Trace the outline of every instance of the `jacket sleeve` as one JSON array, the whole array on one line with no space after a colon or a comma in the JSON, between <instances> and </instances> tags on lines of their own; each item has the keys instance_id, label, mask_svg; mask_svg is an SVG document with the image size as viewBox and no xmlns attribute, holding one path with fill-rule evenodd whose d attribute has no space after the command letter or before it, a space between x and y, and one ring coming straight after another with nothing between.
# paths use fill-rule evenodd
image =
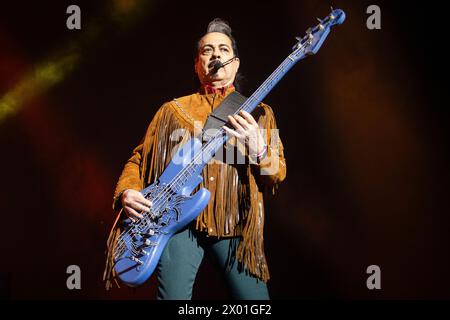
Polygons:
<instances>
[{"instance_id":1,"label":"jacket sleeve","mask_svg":"<svg viewBox=\"0 0 450 320\"><path fill-rule=\"evenodd\" d=\"M139 191L143 188L143 184L141 178L141 162L142 158L143 142L134 149L131 157L127 161L121 174L116 186L114 194L113 209L116 210L121 210L121 203L120 199L123 192L128 189L133 189Z\"/></svg>"},{"instance_id":2,"label":"jacket sleeve","mask_svg":"<svg viewBox=\"0 0 450 320\"><path fill-rule=\"evenodd\" d=\"M277 127L275 117L270 106L261 103L260 114L257 121L261 129L265 130L263 135L266 140L267 148L267 153L260 163L254 163L254 172L259 181L263 184L269 187L273 187L283 181L286 177L287 168L286 165L286 161L284 154L283 145L279 135L279 131Z\"/></svg>"},{"instance_id":3,"label":"jacket sleeve","mask_svg":"<svg viewBox=\"0 0 450 320\"><path fill-rule=\"evenodd\" d=\"M139 145L133 149L132 155L125 164L116 186L113 201L113 209L117 211L121 209L121 203L120 199L123 192L128 189L140 191L144 188L144 182L142 177L143 163L143 153L145 141L152 141L155 134L155 130L159 123L160 116L166 105L165 103L158 111L153 118L148 127L144 137Z\"/></svg>"}]
</instances>

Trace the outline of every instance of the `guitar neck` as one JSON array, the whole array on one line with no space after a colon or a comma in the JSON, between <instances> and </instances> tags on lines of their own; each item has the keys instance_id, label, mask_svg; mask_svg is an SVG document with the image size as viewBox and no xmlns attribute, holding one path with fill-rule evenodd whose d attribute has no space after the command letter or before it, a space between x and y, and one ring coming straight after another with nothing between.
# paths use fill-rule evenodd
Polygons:
<instances>
[{"instance_id":1,"label":"guitar neck","mask_svg":"<svg viewBox=\"0 0 450 320\"><path fill-rule=\"evenodd\" d=\"M245 102L239 110L243 110L251 113L257 106L277 84L284 76L294 65L298 60L296 61L289 56L278 66L278 67L264 82Z\"/></svg>"},{"instance_id":2,"label":"guitar neck","mask_svg":"<svg viewBox=\"0 0 450 320\"><path fill-rule=\"evenodd\" d=\"M270 92L291 68L300 60L297 56L296 60L289 55L262 84L243 104L237 111L238 112L242 110L251 113ZM226 134L224 129L220 129L215 136L215 137L205 144L202 149L203 157L204 160L202 164L203 166L207 164L215 154L220 147L231 138Z\"/></svg>"},{"instance_id":3,"label":"guitar neck","mask_svg":"<svg viewBox=\"0 0 450 320\"><path fill-rule=\"evenodd\" d=\"M242 105L236 112L243 110L251 113L294 65L299 61L311 54L315 54L321 46L330 31L331 26L342 23L345 18L344 11L337 9L331 12L324 20L319 19L320 23L315 27L308 30L306 36L302 38L296 38L300 41L293 47L293 51L275 70L263 83ZM204 143L200 151L195 156L193 160L181 173L185 178L184 182L194 175L200 174L204 166L213 158L216 153L230 138L222 127L211 139Z\"/></svg>"}]
</instances>

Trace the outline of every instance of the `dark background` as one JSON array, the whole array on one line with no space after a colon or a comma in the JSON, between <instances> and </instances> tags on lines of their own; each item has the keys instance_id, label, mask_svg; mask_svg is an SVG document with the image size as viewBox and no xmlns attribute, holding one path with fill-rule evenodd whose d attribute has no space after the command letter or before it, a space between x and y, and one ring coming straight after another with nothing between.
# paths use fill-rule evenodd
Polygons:
<instances>
[{"instance_id":1,"label":"dark background","mask_svg":"<svg viewBox=\"0 0 450 320\"><path fill-rule=\"evenodd\" d=\"M123 0L99 1L75 1L4 1L0 6L0 100L13 97L14 107L8 111L0 103L0 133L1 167L0 211L2 216L0 280L1 298L24 299L152 299L156 293L154 278L138 289L122 288L105 291L101 282L106 238L115 216L111 206L115 183L132 149L141 139L149 122L161 104L173 98L189 94L194 90L193 46L214 16L229 20L238 41L242 70L247 80L243 93L250 95L289 53L296 37L329 13L330 4L345 11L348 17L343 25L334 28L317 55L300 62L264 100L275 110L288 164L288 175L275 196L268 199L265 240L271 275L269 287L273 299L321 298L370 299L449 299L449 180L447 142L447 103L444 98L446 83L438 79L444 72L445 37L439 37L446 11L431 2L421 5L389 1L264 1L192 2ZM206 261L201 267L194 291L194 299L215 299L227 297L219 274ZM66 28L66 7L71 4L80 5L82 15L82 29L74 32ZM66 267L79 264L82 274L82 290L66 289ZM366 9L372 3L381 7L382 30L368 30ZM381 269L381 290L368 290L366 267L377 264Z\"/></svg>"}]
</instances>

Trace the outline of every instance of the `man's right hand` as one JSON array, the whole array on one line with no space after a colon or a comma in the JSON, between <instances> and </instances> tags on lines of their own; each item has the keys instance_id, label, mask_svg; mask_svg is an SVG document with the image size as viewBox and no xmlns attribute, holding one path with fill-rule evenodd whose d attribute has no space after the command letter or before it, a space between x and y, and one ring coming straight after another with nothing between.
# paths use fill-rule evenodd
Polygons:
<instances>
[{"instance_id":1,"label":"man's right hand","mask_svg":"<svg viewBox=\"0 0 450 320\"><path fill-rule=\"evenodd\" d=\"M134 222L138 219L143 218L142 213L145 212L149 212L152 205L152 202L144 198L144 196L138 191L131 189L127 189L122 193L121 198L121 203L124 210L127 216Z\"/></svg>"}]
</instances>

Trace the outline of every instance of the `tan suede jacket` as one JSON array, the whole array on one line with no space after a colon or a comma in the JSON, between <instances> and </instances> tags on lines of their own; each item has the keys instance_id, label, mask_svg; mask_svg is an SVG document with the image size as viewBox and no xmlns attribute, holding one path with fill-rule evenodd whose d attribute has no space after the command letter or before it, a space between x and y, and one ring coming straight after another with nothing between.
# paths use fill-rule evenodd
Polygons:
<instances>
[{"instance_id":1,"label":"tan suede jacket","mask_svg":"<svg viewBox=\"0 0 450 320\"><path fill-rule=\"evenodd\" d=\"M263 236L264 218L263 194L267 191L274 191L277 185L286 178L286 163L273 112L268 105L260 104L252 113L261 128L267 129L266 134L268 149L266 157L258 164L245 155L245 146L232 138L229 142L203 170L203 181L200 187L205 187L210 191L211 197L208 205L196 219L195 228L211 236L220 237L238 236L242 238L237 251L237 260L254 275L264 281L269 280L269 273L264 252ZM113 209L120 210L120 196L125 189L141 190L158 178L170 161L174 151L191 137L200 131L208 116L234 88L227 88L224 94L200 92L179 98L166 103L160 108L151 122L141 143L135 148L131 157L126 163L115 189ZM245 163L230 163L229 159L238 157L245 158ZM226 153L226 163L222 157ZM233 157L228 156L230 151Z\"/></svg>"}]
</instances>

